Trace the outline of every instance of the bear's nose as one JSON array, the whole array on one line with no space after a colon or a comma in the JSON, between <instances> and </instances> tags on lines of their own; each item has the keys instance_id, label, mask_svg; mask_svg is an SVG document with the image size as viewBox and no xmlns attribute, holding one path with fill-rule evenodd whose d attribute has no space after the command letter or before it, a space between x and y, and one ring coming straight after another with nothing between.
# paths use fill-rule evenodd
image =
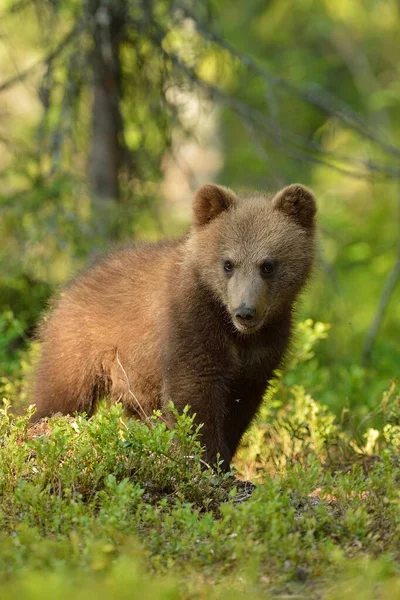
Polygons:
<instances>
[{"instance_id":1,"label":"bear's nose","mask_svg":"<svg viewBox=\"0 0 400 600\"><path fill-rule=\"evenodd\" d=\"M239 319L239 320L248 321L252 320L256 315L256 309L251 307L247 307L244 305L240 305L235 311L235 317Z\"/></svg>"}]
</instances>

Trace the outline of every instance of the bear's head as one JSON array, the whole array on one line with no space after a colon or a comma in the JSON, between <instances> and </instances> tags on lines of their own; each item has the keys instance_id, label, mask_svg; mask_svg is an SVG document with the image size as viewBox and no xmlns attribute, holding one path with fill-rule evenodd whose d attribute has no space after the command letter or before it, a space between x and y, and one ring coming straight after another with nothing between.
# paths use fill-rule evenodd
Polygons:
<instances>
[{"instance_id":1,"label":"bear's head","mask_svg":"<svg viewBox=\"0 0 400 600\"><path fill-rule=\"evenodd\" d=\"M283 189L274 196L256 195L240 198L229 189L215 185L204 185L197 192L194 199L194 226L190 241L191 253L202 282L226 308L236 329L243 334L252 334L290 308L307 280L312 267L315 251L315 225L316 203L312 192L300 184L293 184Z\"/></svg>"}]
</instances>

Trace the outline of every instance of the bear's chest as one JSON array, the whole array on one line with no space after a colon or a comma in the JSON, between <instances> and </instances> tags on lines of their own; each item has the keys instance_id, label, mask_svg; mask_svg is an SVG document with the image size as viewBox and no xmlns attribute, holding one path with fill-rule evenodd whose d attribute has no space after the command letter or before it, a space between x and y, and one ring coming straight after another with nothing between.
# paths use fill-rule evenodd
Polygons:
<instances>
[{"instance_id":1,"label":"bear's chest","mask_svg":"<svg viewBox=\"0 0 400 600\"><path fill-rule=\"evenodd\" d=\"M236 357L236 373L238 382L242 383L268 380L271 376L273 371L279 365L279 357L276 351L266 344L260 344L250 345L237 348Z\"/></svg>"}]
</instances>

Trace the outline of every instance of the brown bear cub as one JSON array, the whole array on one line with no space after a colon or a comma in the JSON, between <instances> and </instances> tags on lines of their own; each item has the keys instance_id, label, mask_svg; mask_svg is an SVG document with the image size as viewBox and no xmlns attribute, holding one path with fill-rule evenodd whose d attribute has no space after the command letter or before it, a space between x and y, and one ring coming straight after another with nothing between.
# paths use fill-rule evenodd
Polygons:
<instances>
[{"instance_id":1,"label":"brown bear cub","mask_svg":"<svg viewBox=\"0 0 400 600\"><path fill-rule=\"evenodd\" d=\"M215 464L218 453L227 471L241 438L259 407L269 382L287 351L291 331L293 306L311 271L315 249L315 224L316 204L313 194L302 185L292 184L273 197L260 194L242 198L226 188L210 184L201 187L193 200L194 224L188 237L152 244L137 244L109 255L75 280L58 299L39 332L43 352L36 373L32 399L37 406L34 420L60 412L67 415L81 410L92 416L98 399L107 396L114 402L121 402L130 414L145 419L155 409L161 409L168 423L173 424L173 418L168 408L171 399L179 411L189 404L198 422L204 424L201 430L208 464Z\"/></svg>"}]
</instances>

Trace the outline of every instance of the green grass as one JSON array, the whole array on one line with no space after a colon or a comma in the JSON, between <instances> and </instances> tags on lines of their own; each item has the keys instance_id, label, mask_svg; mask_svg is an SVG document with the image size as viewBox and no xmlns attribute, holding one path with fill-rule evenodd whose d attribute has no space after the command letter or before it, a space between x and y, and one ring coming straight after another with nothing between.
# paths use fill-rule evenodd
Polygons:
<instances>
[{"instance_id":1,"label":"green grass","mask_svg":"<svg viewBox=\"0 0 400 600\"><path fill-rule=\"evenodd\" d=\"M231 476L201 468L202 447L188 412L179 417L175 431L169 431L157 414L146 425L126 418L120 406L104 407L91 419L57 417L29 428L27 415L13 416L11 403L6 401L0 415L0 597L33 600L97 597L101 599L128 598L224 598L385 599L400 597L400 390L393 383L369 423L352 426L351 419L339 420L299 385L300 376L316 385L314 366L317 343L327 335L327 327L309 322L300 326L296 352L284 376L280 376L266 399L258 421L247 434L235 462L235 474L257 481L257 488L245 502L243 489Z\"/></svg>"}]
</instances>

